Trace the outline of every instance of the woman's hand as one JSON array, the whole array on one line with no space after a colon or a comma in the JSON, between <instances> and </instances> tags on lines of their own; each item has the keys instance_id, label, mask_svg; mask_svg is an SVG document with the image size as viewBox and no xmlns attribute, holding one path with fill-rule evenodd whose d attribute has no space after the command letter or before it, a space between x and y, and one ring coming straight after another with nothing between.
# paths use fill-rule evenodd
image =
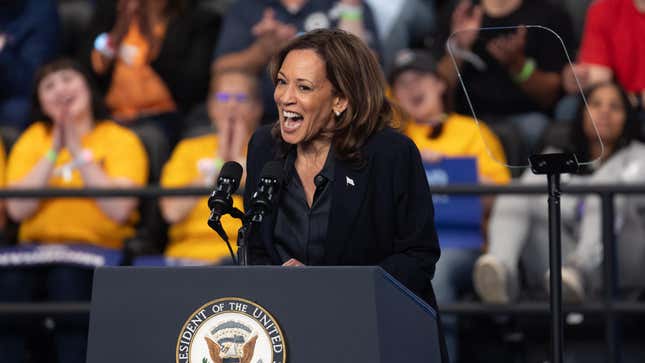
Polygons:
<instances>
[{"instance_id":1,"label":"woman's hand","mask_svg":"<svg viewBox=\"0 0 645 363\"><path fill-rule=\"evenodd\" d=\"M62 148L67 146L66 143L66 133L65 129L69 119L70 115L69 107L65 101L61 101L64 103L52 116L53 121L52 130L52 149L58 153Z\"/></svg>"},{"instance_id":2,"label":"woman's hand","mask_svg":"<svg viewBox=\"0 0 645 363\"><path fill-rule=\"evenodd\" d=\"M248 120L243 117L242 118L238 118L234 121L232 126L233 132L230 140L229 159L225 160L231 160L239 162L245 160L244 151L248 142L249 136Z\"/></svg>"},{"instance_id":3,"label":"woman's hand","mask_svg":"<svg viewBox=\"0 0 645 363\"><path fill-rule=\"evenodd\" d=\"M75 158L79 157L81 153L82 149L81 138L77 129L73 125L67 122L62 125L62 138L65 146L70 154Z\"/></svg>"},{"instance_id":4,"label":"woman's hand","mask_svg":"<svg viewBox=\"0 0 645 363\"><path fill-rule=\"evenodd\" d=\"M217 155L216 156L226 161L230 160L231 141L232 129L232 124L229 120L225 119L217 123L218 145Z\"/></svg>"},{"instance_id":5,"label":"woman's hand","mask_svg":"<svg viewBox=\"0 0 645 363\"><path fill-rule=\"evenodd\" d=\"M301 262L296 259L292 258L282 264L282 266L289 267L295 267L306 266Z\"/></svg>"},{"instance_id":6,"label":"woman's hand","mask_svg":"<svg viewBox=\"0 0 645 363\"><path fill-rule=\"evenodd\" d=\"M283 23L275 19L275 13L273 9L269 8L266 8L263 14L263 18L252 28L252 34L256 37L256 41L262 50L266 58L268 59L272 56L295 36L297 31L295 27L291 25Z\"/></svg>"},{"instance_id":7,"label":"woman's hand","mask_svg":"<svg viewBox=\"0 0 645 363\"><path fill-rule=\"evenodd\" d=\"M60 151L64 145L63 133L64 133L63 129L64 127L62 123L54 122L52 126L52 148L56 153L60 152Z\"/></svg>"},{"instance_id":8,"label":"woman's hand","mask_svg":"<svg viewBox=\"0 0 645 363\"><path fill-rule=\"evenodd\" d=\"M578 84L576 81L576 77L578 80L583 90L589 85L590 81L590 69L589 65L583 64L576 64L571 66L570 67L568 63L564 68L562 74L563 87L567 93L573 94L579 92Z\"/></svg>"},{"instance_id":9,"label":"woman's hand","mask_svg":"<svg viewBox=\"0 0 645 363\"><path fill-rule=\"evenodd\" d=\"M456 7L452 15L451 32L457 32L461 30L467 30L457 33L454 37L458 47L464 49L470 49L475 41L479 33L479 29L482 25L483 11L480 5L475 6L468 0L464 0Z\"/></svg>"}]
</instances>

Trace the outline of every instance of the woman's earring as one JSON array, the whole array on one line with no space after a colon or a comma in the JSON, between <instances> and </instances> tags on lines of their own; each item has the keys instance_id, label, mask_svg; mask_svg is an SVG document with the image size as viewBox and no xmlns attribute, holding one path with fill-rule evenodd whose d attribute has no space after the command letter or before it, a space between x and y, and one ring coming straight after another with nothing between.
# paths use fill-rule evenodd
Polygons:
<instances>
[{"instance_id":1,"label":"woman's earring","mask_svg":"<svg viewBox=\"0 0 645 363\"><path fill-rule=\"evenodd\" d=\"M341 113L340 111L334 111L336 116L338 117L342 114Z\"/></svg>"}]
</instances>

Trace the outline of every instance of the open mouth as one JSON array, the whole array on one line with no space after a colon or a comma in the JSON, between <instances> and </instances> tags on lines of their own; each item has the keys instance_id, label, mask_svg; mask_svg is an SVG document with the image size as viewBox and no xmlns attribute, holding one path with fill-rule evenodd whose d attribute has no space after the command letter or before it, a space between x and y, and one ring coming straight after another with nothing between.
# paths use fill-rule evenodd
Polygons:
<instances>
[{"instance_id":1,"label":"open mouth","mask_svg":"<svg viewBox=\"0 0 645 363\"><path fill-rule=\"evenodd\" d=\"M288 111L283 111L282 114L284 120L283 123L283 129L288 132L296 131L301 125L303 120L303 116L299 113Z\"/></svg>"},{"instance_id":2,"label":"open mouth","mask_svg":"<svg viewBox=\"0 0 645 363\"><path fill-rule=\"evenodd\" d=\"M73 102L75 98L76 97L69 95L65 95L67 96L62 96L60 97L56 100L59 105L65 107L66 107L70 106Z\"/></svg>"},{"instance_id":3,"label":"open mouth","mask_svg":"<svg viewBox=\"0 0 645 363\"><path fill-rule=\"evenodd\" d=\"M416 95L411 98L411 103L413 107L416 107L423 103L424 98L424 94L418 94L420 95Z\"/></svg>"}]
</instances>

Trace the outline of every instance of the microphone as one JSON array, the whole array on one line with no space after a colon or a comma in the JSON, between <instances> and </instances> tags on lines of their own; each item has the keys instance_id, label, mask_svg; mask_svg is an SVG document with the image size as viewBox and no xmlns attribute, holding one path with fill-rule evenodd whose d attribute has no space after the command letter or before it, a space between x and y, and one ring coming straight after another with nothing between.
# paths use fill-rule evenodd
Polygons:
<instances>
[{"instance_id":1,"label":"microphone","mask_svg":"<svg viewBox=\"0 0 645 363\"><path fill-rule=\"evenodd\" d=\"M242 166L238 163L233 161L228 161L222 167L218 176L216 189L212 192L208 200L208 207L216 215L220 216L227 213L231 209L233 204L231 195L238 189L243 170Z\"/></svg>"},{"instance_id":2,"label":"microphone","mask_svg":"<svg viewBox=\"0 0 645 363\"><path fill-rule=\"evenodd\" d=\"M260 175L260 179L256 192L252 195L249 210L246 217L250 217L251 222L261 223L265 215L270 214L277 200L283 176L283 171L281 162L277 161L270 161L264 165Z\"/></svg>"},{"instance_id":3,"label":"microphone","mask_svg":"<svg viewBox=\"0 0 645 363\"><path fill-rule=\"evenodd\" d=\"M208 225L219 233L226 242L228 239L223 230L220 220L223 215L230 214L234 217L238 218L242 218L243 214L233 207L232 194L238 189L243 170L242 166L238 163L233 161L229 161L224 164L220 171L217 181L216 189L212 192L208 200L208 208L212 211L208 221Z\"/></svg>"}]
</instances>

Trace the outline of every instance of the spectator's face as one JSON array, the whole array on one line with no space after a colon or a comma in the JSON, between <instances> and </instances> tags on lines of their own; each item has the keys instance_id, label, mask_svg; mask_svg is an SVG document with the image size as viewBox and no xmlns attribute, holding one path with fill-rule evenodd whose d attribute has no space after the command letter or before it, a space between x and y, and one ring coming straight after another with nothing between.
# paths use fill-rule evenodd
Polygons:
<instances>
[{"instance_id":1,"label":"spectator's face","mask_svg":"<svg viewBox=\"0 0 645 363\"><path fill-rule=\"evenodd\" d=\"M278 108L281 134L284 141L291 144L296 144L313 140L319 136L324 131L332 131L334 123L334 106L338 107L341 101L339 96L334 95L333 87L326 75L326 69L324 61L312 50L307 49L303 50L294 50L288 53L281 66L276 78L276 84L274 94L274 99Z\"/></svg>"},{"instance_id":2,"label":"spectator's face","mask_svg":"<svg viewBox=\"0 0 645 363\"><path fill-rule=\"evenodd\" d=\"M613 85L608 84L595 89L592 94L588 97L589 112L593 118L593 123L589 118L589 114L585 112L584 117L584 130L587 138L592 142L597 142L597 135L592 124L595 122L598 133L604 142L611 145L619 138L622 133L626 118L626 111L620 93L617 88Z\"/></svg>"},{"instance_id":3,"label":"spectator's face","mask_svg":"<svg viewBox=\"0 0 645 363\"><path fill-rule=\"evenodd\" d=\"M227 73L218 77L214 90L211 94L208 103L208 111L210 116L218 130L223 130L228 129L225 124L232 125L239 123L244 123L249 131L253 130L259 122L262 115L262 107L260 102L254 92L252 80L245 75L237 73Z\"/></svg>"},{"instance_id":4,"label":"spectator's face","mask_svg":"<svg viewBox=\"0 0 645 363\"><path fill-rule=\"evenodd\" d=\"M400 74L395 80L393 84L393 92L401 107L418 122L428 122L434 117L438 116L444 112L443 101L443 96L446 89L445 83L433 74L420 72L415 70L408 70Z\"/></svg>"},{"instance_id":5,"label":"spectator's face","mask_svg":"<svg viewBox=\"0 0 645 363\"><path fill-rule=\"evenodd\" d=\"M85 79L81 73L71 69L64 69L50 73L43 78L38 85L38 98L44 114L48 116L55 122L69 121L73 122L84 118L91 117L91 96L90 91Z\"/></svg>"}]
</instances>

